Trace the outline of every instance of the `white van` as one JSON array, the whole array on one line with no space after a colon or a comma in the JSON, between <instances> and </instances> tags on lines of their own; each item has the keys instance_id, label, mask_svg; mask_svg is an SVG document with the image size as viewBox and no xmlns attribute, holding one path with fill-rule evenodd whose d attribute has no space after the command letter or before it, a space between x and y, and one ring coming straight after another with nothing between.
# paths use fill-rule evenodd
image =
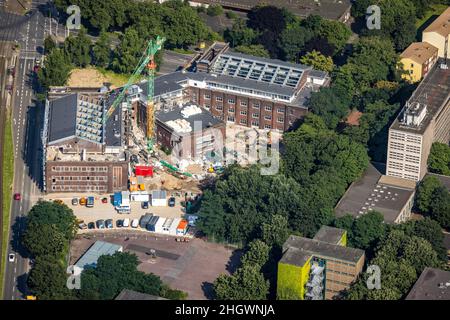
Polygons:
<instances>
[{"instance_id":1,"label":"white van","mask_svg":"<svg viewBox=\"0 0 450 320\"><path fill-rule=\"evenodd\" d=\"M139 220L137 219L133 219L131 223L131 227L133 228L137 228L139 225Z\"/></svg>"},{"instance_id":2,"label":"white van","mask_svg":"<svg viewBox=\"0 0 450 320\"><path fill-rule=\"evenodd\" d=\"M130 219L128 218L127 218L123 220L123 227L129 227L130 223Z\"/></svg>"}]
</instances>

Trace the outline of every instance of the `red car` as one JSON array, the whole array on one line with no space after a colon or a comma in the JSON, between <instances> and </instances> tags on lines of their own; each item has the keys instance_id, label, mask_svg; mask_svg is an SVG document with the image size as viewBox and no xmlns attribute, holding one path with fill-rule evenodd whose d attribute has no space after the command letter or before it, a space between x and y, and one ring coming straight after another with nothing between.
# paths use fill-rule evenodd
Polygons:
<instances>
[{"instance_id":1,"label":"red car","mask_svg":"<svg viewBox=\"0 0 450 320\"><path fill-rule=\"evenodd\" d=\"M108 203L108 199L109 198L106 197L102 198L102 203L104 203L104 204Z\"/></svg>"},{"instance_id":2,"label":"red car","mask_svg":"<svg viewBox=\"0 0 450 320\"><path fill-rule=\"evenodd\" d=\"M14 200L21 200L21 194L19 193L15 193L14 196Z\"/></svg>"}]
</instances>

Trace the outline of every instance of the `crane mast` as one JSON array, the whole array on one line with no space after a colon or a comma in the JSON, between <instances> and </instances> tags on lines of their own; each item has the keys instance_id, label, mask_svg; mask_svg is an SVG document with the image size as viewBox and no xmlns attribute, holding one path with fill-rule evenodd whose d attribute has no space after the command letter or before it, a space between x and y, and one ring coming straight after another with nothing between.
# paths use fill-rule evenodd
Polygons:
<instances>
[{"instance_id":1,"label":"crane mast","mask_svg":"<svg viewBox=\"0 0 450 320\"><path fill-rule=\"evenodd\" d=\"M158 51L162 49L165 38L157 36L156 40L150 40L147 45L146 49L135 69L133 73L126 84L115 99L104 117L104 124L107 122L127 94L129 87L136 83L138 79L144 70L147 69L147 75L148 87L146 111L146 130L147 146L149 150L153 149L155 133L155 122L154 97L154 81L156 70L155 56Z\"/></svg>"}]
</instances>

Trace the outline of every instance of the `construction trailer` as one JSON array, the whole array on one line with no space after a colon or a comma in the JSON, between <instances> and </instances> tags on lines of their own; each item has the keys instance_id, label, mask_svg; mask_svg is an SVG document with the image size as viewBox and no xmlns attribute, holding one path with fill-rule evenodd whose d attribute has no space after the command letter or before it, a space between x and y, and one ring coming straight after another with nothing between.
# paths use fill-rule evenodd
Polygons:
<instances>
[{"instance_id":1,"label":"construction trailer","mask_svg":"<svg viewBox=\"0 0 450 320\"><path fill-rule=\"evenodd\" d=\"M175 218L172 223L170 227L169 228L169 234L172 235L177 235L177 231L178 227L179 224L182 219L180 218Z\"/></svg>"},{"instance_id":2,"label":"construction trailer","mask_svg":"<svg viewBox=\"0 0 450 320\"><path fill-rule=\"evenodd\" d=\"M179 236L184 236L186 233L188 228L188 224L189 224L187 220L183 219L179 222L179 223L176 229L176 235Z\"/></svg>"},{"instance_id":3,"label":"construction trailer","mask_svg":"<svg viewBox=\"0 0 450 320\"><path fill-rule=\"evenodd\" d=\"M161 216L155 224L155 233L163 233L163 225L165 224L166 220L166 218L162 217Z\"/></svg>"},{"instance_id":4,"label":"construction trailer","mask_svg":"<svg viewBox=\"0 0 450 320\"><path fill-rule=\"evenodd\" d=\"M143 191L136 191L130 193L130 201L137 202L149 202L150 195L147 192Z\"/></svg>"},{"instance_id":5,"label":"construction trailer","mask_svg":"<svg viewBox=\"0 0 450 320\"><path fill-rule=\"evenodd\" d=\"M167 218L162 227L162 233L164 233L168 234L170 230L170 228L174 220L174 218Z\"/></svg>"},{"instance_id":6,"label":"construction trailer","mask_svg":"<svg viewBox=\"0 0 450 320\"><path fill-rule=\"evenodd\" d=\"M167 194L165 190L153 190L151 194L151 202L152 206L167 206Z\"/></svg>"}]
</instances>

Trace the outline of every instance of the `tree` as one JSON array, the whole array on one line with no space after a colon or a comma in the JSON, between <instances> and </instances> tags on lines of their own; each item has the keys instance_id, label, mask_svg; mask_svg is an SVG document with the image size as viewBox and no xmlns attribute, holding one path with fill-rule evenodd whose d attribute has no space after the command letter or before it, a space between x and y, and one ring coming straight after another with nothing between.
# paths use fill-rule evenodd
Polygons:
<instances>
[{"instance_id":1,"label":"tree","mask_svg":"<svg viewBox=\"0 0 450 320\"><path fill-rule=\"evenodd\" d=\"M258 33L252 29L247 27L243 19L238 19L233 25L231 29L226 29L224 32L224 37L227 42L229 42L232 47L243 46L249 46L255 43L255 41L258 37Z\"/></svg>"},{"instance_id":2,"label":"tree","mask_svg":"<svg viewBox=\"0 0 450 320\"><path fill-rule=\"evenodd\" d=\"M234 274L230 276L222 274L214 281L214 290L216 299L221 300L263 300L267 299L269 288L269 283L259 271L258 266L246 265L237 270Z\"/></svg>"},{"instance_id":3,"label":"tree","mask_svg":"<svg viewBox=\"0 0 450 320\"><path fill-rule=\"evenodd\" d=\"M136 269L139 263L137 256L133 254L120 252L110 255L106 255L99 257L96 268L88 268L84 270L81 275L81 283L83 284L78 292L78 296L82 299L94 299L109 300L114 298L124 289L129 289L148 294L166 297L169 296L185 297L184 293L172 290L163 284L159 277L153 274L146 274Z\"/></svg>"},{"instance_id":4,"label":"tree","mask_svg":"<svg viewBox=\"0 0 450 320\"><path fill-rule=\"evenodd\" d=\"M46 224L42 225L38 224L28 224L23 240L23 244L27 249L34 257L39 256L49 255L53 257L60 257L60 256L64 249L67 241L62 233L58 229L55 225L50 225Z\"/></svg>"},{"instance_id":5,"label":"tree","mask_svg":"<svg viewBox=\"0 0 450 320\"><path fill-rule=\"evenodd\" d=\"M66 272L56 259L46 256L41 257L36 257L35 264L28 277L27 282L30 292L40 300L58 300L71 299L71 293L66 286L67 278Z\"/></svg>"},{"instance_id":6,"label":"tree","mask_svg":"<svg viewBox=\"0 0 450 320\"><path fill-rule=\"evenodd\" d=\"M432 144L430 153L428 159L428 166L430 171L434 173L450 176L450 148L447 144L436 142Z\"/></svg>"},{"instance_id":7,"label":"tree","mask_svg":"<svg viewBox=\"0 0 450 320\"><path fill-rule=\"evenodd\" d=\"M331 57L327 57L323 55L317 51L313 50L313 51L308 53L301 58L300 61L302 63L311 66L315 69L330 72L332 71L334 66L333 61Z\"/></svg>"},{"instance_id":8,"label":"tree","mask_svg":"<svg viewBox=\"0 0 450 320\"><path fill-rule=\"evenodd\" d=\"M224 11L221 5L217 4L212 4L214 5L210 5L207 9L207 14L210 16L214 17L218 16L223 15Z\"/></svg>"},{"instance_id":9,"label":"tree","mask_svg":"<svg viewBox=\"0 0 450 320\"><path fill-rule=\"evenodd\" d=\"M400 224L395 226L404 232L408 236L416 236L424 239L428 241L432 246L438 255L438 257L441 261L446 262L447 260L447 251L443 244L444 236L442 232L442 229L438 222L428 217L423 218L425 219L417 220L411 220L405 223Z\"/></svg>"},{"instance_id":10,"label":"tree","mask_svg":"<svg viewBox=\"0 0 450 320\"><path fill-rule=\"evenodd\" d=\"M382 214L378 212L373 211L366 214L355 220L353 224L352 229L351 236L352 234L351 242L354 247L370 251L370 249L375 247L378 242L385 237L385 231L384 218Z\"/></svg>"},{"instance_id":11,"label":"tree","mask_svg":"<svg viewBox=\"0 0 450 320\"><path fill-rule=\"evenodd\" d=\"M64 43L64 48L66 55L70 58L71 62L77 66L81 67L85 67L91 63L91 57L90 52L91 48L91 40L87 37L85 28L81 28L80 31L76 37L69 36Z\"/></svg>"},{"instance_id":12,"label":"tree","mask_svg":"<svg viewBox=\"0 0 450 320\"><path fill-rule=\"evenodd\" d=\"M113 67L116 72L123 73L132 73L136 67L143 52L144 47L144 43L134 28L127 28L124 35L121 37L121 41L119 45L116 49L114 53L114 59L112 63Z\"/></svg>"},{"instance_id":13,"label":"tree","mask_svg":"<svg viewBox=\"0 0 450 320\"><path fill-rule=\"evenodd\" d=\"M256 239L249 243L247 251L242 257L241 261L242 265L248 265L259 266L261 271L262 266L268 261L270 248L266 243L258 239Z\"/></svg>"},{"instance_id":14,"label":"tree","mask_svg":"<svg viewBox=\"0 0 450 320\"><path fill-rule=\"evenodd\" d=\"M93 63L97 66L102 67L106 67L110 64L111 58L110 38L106 32L101 32L100 35L99 39L94 45L92 49L93 59Z\"/></svg>"},{"instance_id":15,"label":"tree","mask_svg":"<svg viewBox=\"0 0 450 320\"><path fill-rule=\"evenodd\" d=\"M245 46L242 45L235 47L235 51L254 56L262 57L266 58L270 58L270 55L268 51L261 45L253 45Z\"/></svg>"},{"instance_id":16,"label":"tree","mask_svg":"<svg viewBox=\"0 0 450 320\"><path fill-rule=\"evenodd\" d=\"M433 176L426 176L420 183L418 187L416 196L415 203L417 207L422 213L426 213L430 211L433 195L438 188L443 186L439 179Z\"/></svg>"},{"instance_id":17,"label":"tree","mask_svg":"<svg viewBox=\"0 0 450 320\"><path fill-rule=\"evenodd\" d=\"M70 73L72 67L69 60L61 49L54 49L45 59L43 68L38 71L38 76L39 82L42 87L47 88L51 86L61 86L65 85Z\"/></svg>"},{"instance_id":18,"label":"tree","mask_svg":"<svg viewBox=\"0 0 450 320\"><path fill-rule=\"evenodd\" d=\"M78 229L75 216L72 210L66 205L53 202L44 201L40 201L33 206L27 216L27 224L34 228L46 225L53 225L63 235L66 240L72 240L76 234ZM45 232L56 234L48 229L47 229Z\"/></svg>"},{"instance_id":19,"label":"tree","mask_svg":"<svg viewBox=\"0 0 450 320\"><path fill-rule=\"evenodd\" d=\"M51 53L53 49L57 48L56 42L53 39L49 34L44 40L44 46L45 54L47 55Z\"/></svg>"},{"instance_id":20,"label":"tree","mask_svg":"<svg viewBox=\"0 0 450 320\"><path fill-rule=\"evenodd\" d=\"M288 221L285 216L277 214L273 215L269 223L264 222L261 227L261 240L265 242L268 246L281 248L285 241L288 239L290 232L288 225Z\"/></svg>"},{"instance_id":21,"label":"tree","mask_svg":"<svg viewBox=\"0 0 450 320\"><path fill-rule=\"evenodd\" d=\"M323 38L327 39L328 43L334 46L334 47L337 52L341 52L343 50L346 43L352 34L351 30L347 25L342 22L324 19L321 19L320 26L318 30L318 35Z\"/></svg>"},{"instance_id":22,"label":"tree","mask_svg":"<svg viewBox=\"0 0 450 320\"><path fill-rule=\"evenodd\" d=\"M372 35L377 35L386 38L390 38L394 42L396 50L400 51L404 50L410 43L414 42L416 34L416 29L415 25L416 17L416 9L412 3L408 0L382 0L379 4L382 13L381 26L380 30L369 30L365 33Z\"/></svg>"},{"instance_id":23,"label":"tree","mask_svg":"<svg viewBox=\"0 0 450 320\"><path fill-rule=\"evenodd\" d=\"M322 117L324 121L330 129L334 129L342 118L347 115L349 110L347 105L345 105L336 93L333 88L327 87L322 87L319 92L313 92L307 104L313 113Z\"/></svg>"},{"instance_id":24,"label":"tree","mask_svg":"<svg viewBox=\"0 0 450 320\"><path fill-rule=\"evenodd\" d=\"M304 47L305 43L311 39L311 36L307 29L303 27L298 24L294 24L289 26L281 33L279 41L283 59L296 62L296 61Z\"/></svg>"},{"instance_id":25,"label":"tree","mask_svg":"<svg viewBox=\"0 0 450 320\"><path fill-rule=\"evenodd\" d=\"M430 210L429 214L431 218L435 220L444 228L448 230L450 229L450 193L446 187L440 185L434 192L431 199Z\"/></svg>"}]
</instances>

